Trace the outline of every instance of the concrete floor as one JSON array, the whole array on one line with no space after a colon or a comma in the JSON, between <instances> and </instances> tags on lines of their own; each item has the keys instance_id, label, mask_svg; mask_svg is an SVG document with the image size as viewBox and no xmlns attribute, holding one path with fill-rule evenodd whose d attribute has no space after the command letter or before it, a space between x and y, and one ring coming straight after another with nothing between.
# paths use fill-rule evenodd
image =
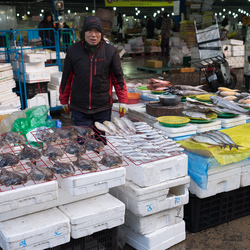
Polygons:
<instances>
[{"instance_id":1,"label":"concrete floor","mask_svg":"<svg viewBox=\"0 0 250 250\"><path fill-rule=\"evenodd\" d=\"M222 224L218 226L195 233L191 233L187 231L186 236L186 240L170 248L170 250L182 250L186 249L197 250L212 250L216 249L229 250L245 250L250 249L250 216L246 216L227 223ZM141 67L145 66L145 60L152 59L157 60L159 56L137 56L130 59L126 59L122 60L122 66L124 73L126 82L137 82L148 83L151 77L156 78L164 75L160 74L149 73L142 71L138 71L136 67ZM53 119L59 119L62 121L63 127L71 126L73 124L71 119L64 116L62 110L61 110L51 112L51 114ZM189 85L198 85L196 78L189 76ZM124 250L132 250L133 248L125 244ZM172 79L174 84L182 84L182 82L178 82ZM164 78L172 77L168 75Z\"/></svg>"}]
</instances>

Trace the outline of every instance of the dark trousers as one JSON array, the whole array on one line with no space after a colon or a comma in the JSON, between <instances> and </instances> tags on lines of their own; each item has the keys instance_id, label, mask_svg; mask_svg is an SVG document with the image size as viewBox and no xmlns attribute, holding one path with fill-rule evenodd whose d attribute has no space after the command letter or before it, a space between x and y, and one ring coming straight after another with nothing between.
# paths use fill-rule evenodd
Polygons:
<instances>
[{"instance_id":1,"label":"dark trousers","mask_svg":"<svg viewBox=\"0 0 250 250\"><path fill-rule=\"evenodd\" d=\"M94 130L96 133L96 134L95 138L100 140L100 138L99 134L105 135L105 132L99 131L94 125L95 122L99 122L102 123L105 121L111 121L111 115L112 109L110 109L93 114L88 114L78 111L74 109L71 109L72 112L73 122L75 126L85 126L94 129ZM106 142L105 138L102 137L104 142Z\"/></svg>"},{"instance_id":2,"label":"dark trousers","mask_svg":"<svg viewBox=\"0 0 250 250\"><path fill-rule=\"evenodd\" d=\"M169 57L170 53L169 55L169 38L162 38L161 44L162 56L165 57Z\"/></svg>"}]
</instances>

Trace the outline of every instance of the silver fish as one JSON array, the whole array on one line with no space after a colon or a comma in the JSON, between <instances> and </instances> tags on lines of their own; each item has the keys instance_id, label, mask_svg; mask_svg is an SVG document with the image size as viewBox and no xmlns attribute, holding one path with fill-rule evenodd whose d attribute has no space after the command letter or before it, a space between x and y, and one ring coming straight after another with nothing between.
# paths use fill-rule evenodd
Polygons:
<instances>
[{"instance_id":1,"label":"silver fish","mask_svg":"<svg viewBox=\"0 0 250 250\"><path fill-rule=\"evenodd\" d=\"M113 119L114 122L124 133L129 134L130 134L129 130L127 126L124 121L119 118L115 117Z\"/></svg>"},{"instance_id":2,"label":"silver fish","mask_svg":"<svg viewBox=\"0 0 250 250\"><path fill-rule=\"evenodd\" d=\"M124 117L122 117L121 120L123 120L129 129L134 132L136 131L136 128L132 121Z\"/></svg>"},{"instance_id":3,"label":"silver fish","mask_svg":"<svg viewBox=\"0 0 250 250\"><path fill-rule=\"evenodd\" d=\"M99 130L109 134L109 135L113 135L114 134L110 129L110 128L103 124L99 122L95 122L95 127Z\"/></svg>"},{"instance_id":4,"label":"silver fish","mask_svg":"<svg viewBox=\"0 0 250 250\"><path fill-rule=\"evenodd\" d=\"M116 134L120 134L120 133L116 125L112 122L108 121L104 121L103 124L106 126L112 131Z\"/></svg>"},{"instance_id":5,"label":"silver fish","mask_svg":"<svg viewBox=\"0 0 250 250\"><path fill-rule=\"evenodd\" d=\"M221 136L228 144L232 146L232 145L238 149L239 146L240 148L240 145L238 145L232 140L230 136L220 131L216 130L212 131L210 131Z\"/></svg>"},{"instance_id":6,"label":"silver fish","mask_svg":"<svg viewBox=\"0 0 250 250\"><path fill-rule=\"evenodd\" d=\"M195 103L207 106L214 107L214 105L209 103L202 102L188 97L186 97L186 101L188 102Z\"/></svg>"},{"instance_id":7,"label":"silver fish","mask_svg":"<svg viewBox=\"0 0 250 250\"><path fill-rule=\"evenodd\" d=\"M218 146L222 147L222 145L213 139L209 137L202 135L196 134L198 135L194 135L190 137L193 140L200 143L204 143Z\"/></svg>"},{"instance_id":8,"label":"silver fish","mask_svg":"<svg viewBox=\"0 0 250 250\"><path fill-rule=\"evenodd\" d=\"M211 121L211 119L206 117L206 114L199 112L185 111L182 112L182 113L187 116L191 118L200 118L206 120Z\"/></svg>"}]
</instances>

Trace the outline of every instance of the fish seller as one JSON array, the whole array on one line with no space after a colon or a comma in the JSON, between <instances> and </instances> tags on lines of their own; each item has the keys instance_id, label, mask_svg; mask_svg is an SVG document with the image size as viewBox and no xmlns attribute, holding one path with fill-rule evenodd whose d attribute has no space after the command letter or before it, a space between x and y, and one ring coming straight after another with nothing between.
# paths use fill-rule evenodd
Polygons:
<instances>
[{"instance_id":1,"label":"fish seller","mask_svg":"<svg viewBox=\"0 0 250 250\"><path fill-rule=\"evenodd\" d=\"M68 115L71 109L74 125L92 127L95 122L99 122L110 121L113 101L112 96L112 86L114 86L119 103L119 111L121 118L126 113L127 93L127 89L121 65L121 61L118 53L115 47L105 42L103 38L103 29L101 20L95 16L88 16L85 20L82 29L82 41L76 43L69 47L65 60L63 73L59 91L59 99L63 108Z\"/></svg>"}]
</instances>

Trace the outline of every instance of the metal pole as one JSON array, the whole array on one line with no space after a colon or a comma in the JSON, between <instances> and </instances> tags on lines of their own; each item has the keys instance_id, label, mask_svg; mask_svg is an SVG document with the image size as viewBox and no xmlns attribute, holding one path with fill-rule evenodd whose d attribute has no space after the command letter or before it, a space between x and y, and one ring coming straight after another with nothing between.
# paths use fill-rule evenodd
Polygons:
<instances>
[{"instance_id":1,"label":"metal pole","mask_svg":"<svg viewBox=\"0 0 250 250\"><path fill-rule=\"evenodd\" d=\"M58 12L55 7L55 1L57 0L53 0L52 2L52 6L55 19L55 21L58 21Z\"/></svg>"},{"instance_id":2,"label":"metal pole","mask_svg":"<svg viewBox=\"0 0 250 250\"><path fill-rule=\"evenodd\" d=\"M94 10L96 10L96 0L94 0Z\"/></svg>"}]
</instances>

